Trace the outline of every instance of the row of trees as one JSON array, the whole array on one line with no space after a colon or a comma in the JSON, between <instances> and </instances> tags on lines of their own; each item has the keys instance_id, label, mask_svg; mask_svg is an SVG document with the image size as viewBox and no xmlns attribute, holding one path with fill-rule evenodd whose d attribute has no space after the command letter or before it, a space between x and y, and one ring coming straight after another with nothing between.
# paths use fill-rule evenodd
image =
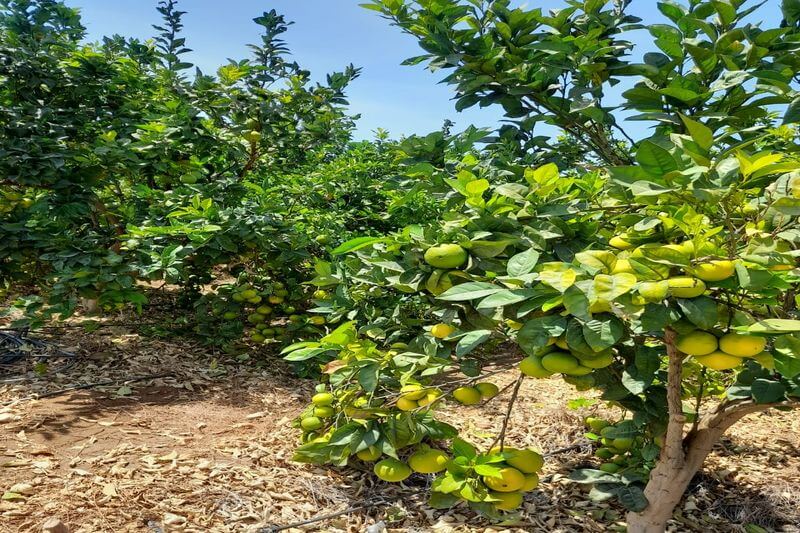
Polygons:
<instances>
[{"instance_id":1,"label":"row of trees","mask_svg":"<svg viewBox=\"0 0 800 533\"><path fill-rule=\"evenodd\" d=\"M393 142L382 132L374 142L353 143L344 92L359 70L349 67L318 85L289 56L281 37L290 24L273 11L255 19L264 34L250 58L225 64L215 74L189 73L181 17L174 0L158 4L163 20L152 42L114 36L89 46L76 11L55 0L4 0L0 13L0 281L33 326L96 301L101 313L132 305L146 311L149 282L171 283L193 317L194 332L212 340L240 338L247 327L250 344L276 342L299 369L322 377L316 397L297 422L304 434L297 460L342 465L354 460L373 461L381 478L399 482L414 472L433 475L431 506L442 507L464 503L494 518L515 509L537 484L541 458L536 451L510 448L503 435L482 451L434 415L442 400L474 404L499 393L482 369L519 365L511 408L523 379L559 375L580 390L593 389L621 414L617 421L587 420L602 465L575 473L575 482L592 484L591 498L615 498L627 508L630 531L661 531L692 477L725 429L751 412L796 406L800 393L800 328L796 308L800 166L796 123L800 122L800 4L783 0L783 23L770 29L754 23L761 12L740 0L659 2L663 23L646 25L627 12L629 1L571 1L561 10L513 8L508 0L375 0L365 5L418 39L425 54L408 61L446 70L459 110L475 105L502 107L508 120L498 130L441 131ZM637 140L625 128L621 116L652 123L652 136ZM636 61L632 32L648 32L657 48ZM621 105L608 104L609 87L624 85ZM556 140L538 131L544 125L562 130ZM524 359L497 347L518 344Z\"/></svg>"}]
</instances>

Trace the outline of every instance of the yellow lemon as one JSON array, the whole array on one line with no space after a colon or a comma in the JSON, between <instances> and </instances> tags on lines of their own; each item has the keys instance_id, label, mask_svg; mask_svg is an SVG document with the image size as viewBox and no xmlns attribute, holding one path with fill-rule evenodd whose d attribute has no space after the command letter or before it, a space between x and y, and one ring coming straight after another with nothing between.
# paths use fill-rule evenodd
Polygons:
<instances>
[{"instance_id":1,"label":"yellow lemon","mask_svg":"<svg viewBox=\"0 0 800 533\"><path fill-rule=\"evenodd\" d=\"M525 482L521 490L524 492L528 492L534 490L538 487L539 483L539 476L535 473L530 474L525 474Z\"/></svg>"},{"instance_id":2,"label":"yellow lemon","mask_svg":"<svg viewBox=\"0 0 800 533\"><path fill-rule=\"evenodd\" d=\"M435 325L430 329L431 333L434 337L439 339L443 339L451 335L457 329L452 326L447 324L440 323Z\"/></svg>"},{"instance_id":3,"label":"yellow lemon","mask_svg":"<svg viewBox=\"0 0 800 533\"><path fill-rule=\"evenodd\" d=\"M542 367L541 358L531 355L522 360L519 366L519 369L521 373L529 377L538 378L545 378L550 376L554 373Z\"/></svg>"},{"instance_id":4,"label":"yellow lemon","mask_svg":"<svg viewBox=\"0 0 800 533\"><path fill-rule=\"evenodd\" d=\"M686 354L694 356L701 356L709 354L717 350L719 345L717 338L712 334L701 330L697 330L678 337L676 343L678 350Z\"/></svg>"},{"instance_id":5,"label":"yellow lemon","mask_svg":"<svg viewBox=\"0 0 800 533\"><path fill-rule=\"evenodd\" d=\"M399 482L408 478L412 472L411 468L406 464L394 458L388 458L375 463L373 470L376 476L385 481L392 482Z\"/></svg>"},{"instance_id":6,"label":"yellow lemon","mask_svg":"<svg viewBox=\"0 0 800 533\"><path fill-rule=\"evenodd\" d=\"M418 400L424 397L428 393L421 385L415 384L410 384L402 387L400 391L403 397L409 400Z\"/></svg>"},{"instance_id":7,"label":"yellow lemon","mask_svg":"<svg viewBox=\"0 0 800 533\"><path fill-rule=\"evenodd\" d=\"M456 244L443 244L441 245L432 247L427 250L424 255L425 261L430 265L436 268L445 269L450 269L457 268L462 265L467 261L468 255L465 249Z\"/></svg>"},{"instance_id":8,"label":"yellow lemon","mask_svg":"<svg viewBox=\"0 0 800 533\"><path fill-rule=\"evenodd\" d=\"M411 455L408 459L408 465L416 472L426 474L437 473L443 471L449 458L445 453L439 450L431 449L426 450L420 450Z\"/></svg>"},{"instance_id":9,"label":"yellow lemon","mask_svg":"<svg viewBox=\"0 0 800 533\"><path fill-rule=\"evenodd\" d=\"M752 357L761 353L766 346L767 342L765 338L755 336L736 333L728 333L720 339L719 344L722 351L728 354L739 357Z\"/></svg>"},{"instance_id":10,"label":"yellow lemon","mask_svg":"<svg viewBox=\"0 0 800 533\"><path fill-rule=\"evenodd\" d=\"M464 405L478 405L481 401L481 394L479 390L474 387L460 387L456 389L452 393L454 399Z\"/></svg>"},{"instance_id":11,"label":"yellow lemon","mask_svg":"<svg viewBox=\"0 0 800 533\"><path fill-rule=\"evenodd\" d=\"M720 351L717 351L707 355L696 357L696 360L702 365L715 370L725 370L734 368L742 364L743 359Z\"/></svg>"},{"instance_id":12,"label":"yellow lemon","mask_svg":"<svg viewBox=\"0 0 800 533\"><path fill-rule=\"evenodd\" d=\"M418 403L415 401L407 398L403 396L401 396L396 403L397 408L403 411L411 411L419 407Z\"/></svg>"},{"instance_id":13,"label":"yellow lemon","mask_svg":"<svg viewBox=\"0 0 800 533\"><path fill-rule=\"evenodd\" d=\"M518 470L524 474L532 474L538 472L542 469L544 462L542 455L533 450L527 449L513 449L505 448L505 462Z\"/></svg>"},{"instance_id":14,"label":"yellow lemon","mask_svg":"<svg viewBox=\"0 0 800 533\"><path fill-rule=\"evenodd\" d=\"M425 397L417 401L419 406L426 406L432 403L442 395L440 391L433 390L428 392Z\"/></svg>"},{"instance_id":15,"label":"yellow lemon","mask_svg":"<svg viewBox=\"0 0 800 533\"><path fill-rule=\"evenodd\" d=\"M569 373L569 372L577 369L580 365L578 359L566 352L551 352L542 358L541 363L544 368L554 373Z\"/></svg>"},{"instance_id":16,"label":"yellow lemon","mask_svg":"<svg viewBox=\"0 0 800 533\"><path fill-rule=\"evenodd\" d=\"M667 279L670 290L675 297L682 298L694 298L703 294L706 289L705 283L699 279L691 277L676 277Z\"/></svg>"},{"instance_id":17,"label":"yellow lemon","mask_svg":"<svg viewBox=\"0 0 800 533\"><path fill-rule=\"evenodd\" d=\"M311 416L302 419L300 423L301 428L306 431L313 431L323 426L323 423L321 419L315 416Z\"/></svg>"},{"instance_id":18,"label":"yellow lemon","mask_svg":"<svg viewBox=\"0 0 800 533\"><path fill-rule=\"evenodd\" d=\"M375 446L371 446L367 448L356 453L357 457L363 461L369 462L374 461L381 457L382 451Z\"/></svg>"},{"instance_id":19,"label":"yellow lemon","mask_svg":"<svg viewBox=\"0 0 800 533\"><path fill-rule=\"evenodd\" d=\"M492 502L497 510L511 511L519 507L523 501L523 494L520 492L490 492L490 497L494 500L499 500Z\"/></svg>"},{"instance_id":20,"label":"yellow lemon","mask_svg":"<svg viewBox=\"0 0 800 533\"><path fill-rule=\"evenodd\" d=\"M494 477L484 476L483 480L487 487L495 491L502 492L512 492L520 490L525 485L525 477L520 471L511 467L501 468L499 477Z\"/></svg>"},{"instance_id":21,"label":"yellow lemon","mask_svg":"<svg viewBox=\"0 0 800 533\"><path fill-rule=\"evenodd\" d=\"M735 271L735 267L733 262L729 260L713 260L695 265L692 271L694 276L704 281L713 282L725 280L733 275Z\"/></svg>"},{"instance_id":22,"label":"yellow lemon","mask_svg":"<svg viewBox=\"0 0 800 533\"><path fill-rule=\"evenodd\" d=\"M495 397L499 392L499 388L494 383L488 382L483 382L481 383L476 383L475 388L480 392L482 399L490 399Z\"/></svg>"},{"instance_id":23,"label":"yellow lemon","mask_svg":"<svg viewBox=\"0 0 800 533\"><path fill-rule=\"evenodd\" d=\"M664 301L667 297L670 287L668 281L644 281L638 287L638 293L647 303L659 303Z\"/></svg>"},{"instance_id":24,"label":"yellow lemon","mask_svg":"<svg viewBox=\"0 0 800 533\"><path fill-rule=\"evenodd\" d=\"M332 404L334 400L334 396L330 393L324 392L315 394L312 398L312 403L317 406L328 406Z\"/></svg>"}]
</instances>

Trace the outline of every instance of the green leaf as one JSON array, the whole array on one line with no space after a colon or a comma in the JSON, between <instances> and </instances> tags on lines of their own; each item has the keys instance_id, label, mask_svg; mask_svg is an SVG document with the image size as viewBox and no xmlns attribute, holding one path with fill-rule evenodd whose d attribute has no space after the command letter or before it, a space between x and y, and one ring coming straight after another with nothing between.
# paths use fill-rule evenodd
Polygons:
<instances>
[{"instance_id":1,"label":"green leaf","mask_svg":"<svg viewBox=\"0 0 800 533\"><path fill-rule=\"evenodd\" d=\"M491 337L492 332L488 330L474 330L466 334L461 338L456 346L456 350L455 351L457 356L462 357L468 354Z\"/></svg>"},{"instance_id":2,"label":"green leaf","mask_svg":"<svg viewBox=\"0 0 800 533\"><path fill-rule=\"evenodd\" d=\"M455 456L465 457L469 459L474 459L477 455L477 451L475 447L466 441L458 437L453 439L451 446L453 452Z\"/></svg>"},{"instance_id":3,"label":"green leaf","mask_svg":"<svg viewBox=\"0 0 800 533\"><path fill-rule=\"evenodd\" d=\"M736 328L739 329L743 329L751 333L764 333L768 334L773 333L789 333L800 332L800 320L784 319L764 319L744 328Z\"/></svg>"},{"instance_id":4,"label":"green leaf","mask_svg":"<svg viewBox=\"0 0 800 533\"><path fill-rule=\"evenodd\" d=\"M678 163L669 151L656 144L649 140L645 140L640 144L636 154L636 161L651 175L659 177L679 169Z\"/></svg>"},{"instance_id":5,"label":"green leaf","mask_svg":"<svg viewBox=\"0 0 800 533\"><path fill-rule=\"evenodd\" d=\"M758 403L771 403L780 401L785 399L786 389L784 385L781 382L767 379L755 379L751 386L752 398Z\"/></svg>"},{"instance_id":6,"label":"green leaf","mask_svg":"<svg viewBox=\"0 0 800 533\"><path fill-rule=\"evenodd\" d=\"M437 297L438 300L453 301L468 301L483 298L506 289L490 283L482 282L467 282L453 287Z\"/></svg>"},{"instance_id":7,"label":"green leaf","mask_svg":"<svg viewBox=\"0 0 800 533\"><path fill-rule=\"evenodd\" d=\"M365 391L370 393L375 391L378 385L381 366L377 363L371 363L359 369L358 376L358 382Z\"/></svg>"},{"instance_id":8,"label":"green leaf","mask_svg":"<svg viewBox=\"0 0 800 533\"><path fill-rule=\"evenodd\" d=\"M642 511L648 507L649 503L642 489L636 485L620 486L616 491L617 498L623 506L630 511L637 512Z\"/></svg>"},{"instance_id":9,"label":"green leaf","mask_svg":"<svg viewBox=\"0 0 800 533\"><path fill-rule=\"evenodd\" d=\"M517 290L505 289L497 292L483 299L476 307L478 309L492 309L514 304L530 298L536 294L532 289L515 289Z\"/></svg>"},{"instance_id":10,"label":"green leaf","mask_svg":"<svg viewBox=\"0 0 800 533\"><path fill-rule=\"evenodd\" d=\"M681 114L680 117L692 138L701 148L707 152L713 145L714 138L712 130L703 124L688 117Z\"/></svg>"},{"instance_id":11,"label":"green leaf","mask_svg":"<svg viewBox=\"0 0 800 533\"><path fill-rule=\"evenodd\" d=\"M527 321L519 331L517 335L517 342L524 351L529 354L533 354L540 349L546 346L551 337L559 337L566 331L567 323L566 318L556 315L538 317Z\"/></svg>"},{"instance_id":12,"label":"green leaf","mask_svg":"<svg viewBox=\"0 0 800 533\"><path fill-rule=\"evenodd\" d=\"M350 240L343 243L332 251L331 252L332 255L340 255L358 250L382 242L387 242L389 239L382 237L359 237Z\"/></svg>"},{"instance_id":13,"label":"green leaf","mask_svg":"<svg viewBox=\"0 0 800 533\"><path fill-rule=\"evenodd\" d=\"M595 319L589 321L583 324L582 331L584 338L594 351L598 352L614 345L620 340L624 332L624 327L620 320L615 317L609 317L601 320Z\"/></svg>"},{"instance_id":14,"label":"green leaf","mask_svg":"<svg viewBox=\"0 0 800 533\"><path fill-rule=\"evenodd\" d=\"M787 108L783 118L783 124L791 124L800 123L800 97L796 97Z\"/></svg>"},{"instance_id":15,"label":"green leaf","mask_svg":"<svg viewBox=\"0 0 800 533\"><path fill-rule=\"evenodd\" d=\"M688 320L701 329L705 330L709 330L717 325L718 319L717 302L710 297L702 296L691 299L677 299L678 305Z\"/></svg>"},{"instance_id":16,"label":"green leaf","mask_svg":"<svg viewBox=\"0 0 800 533\"><path fill-rule=\"evenodd\" d=\"M528 250L515 255L509 259L507 266L507 272L509 276L519 276L527 274L533 271L540 257L540 253L533 248L529 248Z\"/></svg>"}]
</instances>

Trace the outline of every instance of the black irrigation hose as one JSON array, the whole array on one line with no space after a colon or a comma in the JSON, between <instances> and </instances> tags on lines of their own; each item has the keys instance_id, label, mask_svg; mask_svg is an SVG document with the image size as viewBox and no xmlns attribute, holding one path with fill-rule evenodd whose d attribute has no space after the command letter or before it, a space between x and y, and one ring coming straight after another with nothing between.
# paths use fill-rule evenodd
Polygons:
<instances>
[{"instance_id":1,"label":"black irrigation hose","mask_svg":"<svg viewBox=\"0 0 800 533\"><path fill-rule=\"evenodd\" d=\"M0 383L9 383L23 381L29 378L23 375L33 364L41 363L48 364L49 370L62 372L72 367L77 361L76 354L63 350L53 343L29 337L27 330L6 330L0 330L0 376L17 375L13 377L0 377ZM55 368L51 366L58 360L63 363Z\"/></svg>"}]
</instances>

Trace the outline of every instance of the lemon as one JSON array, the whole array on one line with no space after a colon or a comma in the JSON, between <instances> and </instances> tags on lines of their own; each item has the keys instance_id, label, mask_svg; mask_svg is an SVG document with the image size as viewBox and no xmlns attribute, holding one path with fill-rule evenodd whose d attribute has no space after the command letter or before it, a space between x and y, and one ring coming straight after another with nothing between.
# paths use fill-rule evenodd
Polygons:
<instances>
[{"instance_id":1,"label":"lemon","mask_svg":"<svg viewBox=\"0 0 800 533\"><path fill-rule=\"evenodd\" d=\"M518 470L524 474L532 474L541 470L544 464L543 457L534 450L526 449L504 448L505 462Z\"/></svg>"},{"instance_id":2,"label":"lemon","mask_svg":"<svg viewBox=\"0 0 800 533\"><path fill-rule=\"evenodd\" d=\"M323 418L328 418L334 415L335 411L333 407L329 406L318 406L314 408L313 412L316 417Z\"/></svg>"},{"instance_id":3,"label":"lemon","mask_svg":"<svg viewBox=\"0 0 800 533\"><path fill-rule=\"evenodd\" d=\"M732 276L736 270L733 262L729 260L713 260L695 265L692 271L694 276L704 281L714 282L724 280Z\"/></svg>"},{"instance_id":4,"label":"lemon","mask_svg":"<svg viewBox=\"0 0 800 533\"><path fill-rule=\"evenodd\" d=\"M610 449L611 448L605 447L601 447L595 451L594 455L601 459L606 460L610 459L615 456L615 452Z\"/></svg>"},{"instance_id":5,"label":"lemon","mask_svg":"<svg viewBox=\"0 0 800 533\"><path fill-rule=\"evenodd\" d=\"M226 320L231 320L236 319L239 315L239 314L235 312L229 311L230 312L225 312L222 317Z\"/></svg>"},{"instance_id":6,"label":"lemon","mask_svg":"<svg viewBox=\"0 0 800 533\"><path fill-rule=\"evenodd\" d=\"M520 492L490 492L490 497L494 500L499 500L492 502L497 510L510 511L519 507L523 501L523 494Z\"/></svg>"},{"instance_id":7,"label":"lemon","mask_svg":"<svg viewBox=\"0 0 800 533\"><path fill-rule=\"evenodd\" d=\"M484 476L483 480L487 487L495 491L502 492L514 492L519 490L525 485L525 477L520 471L515 468L509 467L505 467L500 470L499 477L494 477Z\"/></svg>"},{"instance_id":8,"label":"lemon","mask_svg":"<svg viewBox=\"0 0 800 533\"><path fill-rule=\"evenodd\" d=\"M569 376L585 376L591 373L593 370L592 368L579 364L576 368L564 373Z\"/></svg>"},{"instance_id":9,"label":"lemon","mask_svg":"<svg viewBox=\"0 0 800 533\"><path fill-rule=\"evenodd\" d=\"M521 373L529 377L538 378L546 378L552 375L553 373L542 366L542 362L541 358L531 355L522 360L519 366L519 369Z\"/></svg>"},{"instance_id":10,"label":"lemon","mask_svg":"<svg viewBox=\"0 0 800 533\"><path fill-rule=\"evenodd\" d=\"M314 395L311 400L314 405L319 406L328 406L332 404L334 400L333 394L326 392L321 392Z\"/></svg>"},{"instance_id":11,"label":"lemon","mask_svg":"<svg viewBox=\"0 0 800 533\"><path fill-rule=\"evenodd\" d=\"M448 269L458 268L467 261L468 255L465 249L456 244L442 244L442 245L431 247L424 253L424 258L427 263L435 268Z\"/></svg>"},{"instance_id":12,"label":"lemon","mask_svg":"<svg viewBox=\"0 0 800 533\"><path fill-rule=\"evenodd\" d=\"M633 438L623 437L613 439L612 444L613 448L622 451L626 451L630 449L633 444L634 440Z\"/></svg>"},{"instance_id":13,"label":"lemon","mask_svg":"<svg viewBox=\"0 0 800 533\"><path fill-rule=\"evenodd\" d=\"M766 338L736 333L728 333L721 338L719 342L720 349L724 352L731 355L739 357L753 357L761 353L766 346L767 342Z\"/></svg>"},{"instance_id":14,"label":"lemon","mask_svg":"<svg viewBox=\"0 0 800 533\"><path fill-rule=\"evenodd\" d=\"M725 370L734 368L742 364L743 360L741 357L734 356L721 351L717 351L707 355L696 357L696 360L702 365L715 370Z\"/></svg>"},{"instance_id":15,"label":"lemon","mask_svg":"<svg viewBox=\"0 0 800 533\"><path fill-rule=\"evenodd\" d=\"M419 473L428 474L437 473L443 471L449 458L445 453L439 450L431 449L426 450L419 450L412 454L408 459L408 464L412 470Z\"/></svg>"},{"instance_id":16,"label":"lemon","mask_svg":"<svg viewBox=\"0 0 800 533\"><path fill-rule=\"evenodd\" d=\"M323 325L326 323L326 319L324 317L320 316L311 316L309 320L312 324L317 325Z\"/></svg>"},{"instance_id":17,"label":"lemon","mask_svg":"<svg viewBox=\"0 0 800 533\"><path fill-rule=\"evenodd\" d=\"M599 466L599 470L603 471L604 472L613 474L614 473L618 472L620 470L620 466L616 464L612 463L604 463Z\"/></svg>"},{"instance_id":18,"label":"lemon","mask_svg":"<svg viewBox=\"0 0 800 533\"><path fill-rule=\"evenodd\" d=\"M718 349L718 339L712 334L701 330L697 330L690 333L677 337L676 346L678 350L686 354L694 356L702 356L712 353Z\"/></svg>"},{"instance_id":19,"label":"lemon","mask_svg":"<svg viewBox=\"0 0 800 533\"><path fill-rule=\"evenodd\" d=\"M264 322L266 317L263 315L259 313L252 313L247 317L249 322L255 324L263 323Z\"/></svg>"},{"instance_id":20,"label":"lemon","mask_svg":"<svg viewBox=\"0 0 800 533\"><path fill-rule=\"evenodd\" d=\"M596 369L605 368L613 364L614 360L613 354L610 350L598 356L589 358L581 358L580 361L581 365L589 369Z\"/></svg>"},{"instance_id":21,"label":"lemon","mask_svg":"<svg viewBox=\"0 0 800 533\"><path fill-rule=\"evenodd\" d=\"M310 416L312 417L307 417L302 419L300 423L302 429L308 431L313 431L323 426L323 423L321 419L315 416Z\"/></svg>"},{"instance_id":22,"label":"lemon","mask_svg":"<svg viewBox=\"0 0 800 533\"><path fill-rule=\"evenodd\" d=\"M356 453L357 457L363 461L371 462L376 460L381 457L382 451L374 446L369 446L369 447Z\"/></svg>"},{"instance_id":23,"label":"lemon","mask_svg":"<svg viewBox=\"0 0 800 533\"><path fill-rule=\"evenodd\" d=\"M537 473L525 474L525 481L523 486L521 490L524 492L528 492L534 490L538 487L539 483L539 477Z\"/></svg>"},{"instance_id":24,"label":"lemon","mask_svg":"<svg viewBox=\"0 0 800 533\"><path fill-rule=\"evenodd\" d=\"M412 472L411 468L403 462L393 458L388 458L377 462L374 466L373 471L377 477L385 481L392 482L399 482L408 478Z\"/></svg>"},{"instance_id":25,"label":"lemon","mask_svg":"<svg viewBox=\"0 0 800 533\"><path fill-rule=\"evenodd\" d=\"M673 295L679 298L694 298L703 294L706 289L705 283L699 279L691 277L676 277L666 280Z\"/></svg>"},{"instance_id":26,"label":"lemon","mask_svg":"<svg viewBox=\"0 0 800 533\"><path fill-rule=\"evenodd\" d=\"M626 250L632 247L634 245L627 241L628 235L624 233L613 237L608 241L611 246L621 250Z\"/></svg>"},{"instance_id":27,"label":"lemon","mask_svg":"<svg viewBox=\"0 0 800 533\"><path fill-rule=\"evenodd\" d=\"M403 397L409 400L418 400L424 397L428 393L421 385L415 384L410 384L402 387L400 391Z\"/></svg>"},{"instance_id":28,"label":"lemon","mask_svg":"<svg viewBox=\"0 0 800 533\"><path fill-rule=\"evenodd\" d=\"M435 390L427 392L426 396L422 398L417 402L419 406L426 406L431 404L441 396L441 392Z\"/></svg>"},{"instance_id":29,"label":"lemon","mask_svg":"<svg viewBox=\"0 0 800 533\"><path fill-rule=\"evenodd\" d=\"M280 304L284 302L284 297L275 295L268 296L268 300L271 304L275 305Z\"/></svg>"},{"instance_id":30,"label":"lemon","mask_svg":"<svg viewBox=\"0 0 800 533\"><path fill-rule=\"evenodd\" d=\"M403 411L411 411L419 407L418 403L416 401L408 399L407 397L401 396L396 403L397 408Z\"/></svg>"},{"instance_id":31,"label":"lemon","mask_svg":"<svg viewBox=\"0 0 800 533\"><path fill-rule=\"evenodd\" d=\"M481 383L476 383L475 388L480 392L482 399L490 399L495 397L499 392L499 388L494 383L488 382L483 382Z\"/></svg>"},{"instance_id":32,"label":"lemon","mask_svg":"<svg viewBox=\"0 0 800 533\"><path fill-rule=\"evenodd\" d=\"M648 303L659 303L664 301L668 294L670 287L668 281L647 281L640 283L638 290L639 295Z\"/></svg>"},{"instance_id":33,"label":"lemon","mask_svg":"<svg viewBox=\"0 0 800 533\"><path fill-rule=\"evenodd\" d=\"M324 290L318 290L313 293L313 298L319 300L324 300L328 298L329 297L328 293Z\"/></svg>"},{"instance_id":34,"label":"lemon","mask_svg":"<svg viewBox=\"0 0 800 533\"><path fill-rule=\"evenodd\" d=\"M566 352L552 352L542 357L541 364L545 369L554 373L569 373L570 371L577 370L580 365L578 359Z\"/></svg>"},{"instance_id":35,"label":"lemon","mask_svg":"<svg viewBox=\"0 0 800 533\"><path fill-rule=\"evenodd\" d=\"M481 394L479 390L474 387L459 387L453 391L452 395L456 400L464 405L478 405L481 401Z\"/></svg>"},{"instance_id":36,"label":"lemon","mask_svg":"<svg viewBox=\"0 0 800 533\"><path fill-rule=\"evenodd\" d=\"M248 300L253 298L257 296L258 295L257 291L250 289L241 292L240 294L242 298Z\"/></svg>"},{"instance_id":37,"label":"lemon","mask_svg":"<svg viewBox=\"0 0 800 533\"><path fill-rule=\"evenodd\" d=\"M595 417L588 417L584 420L586 424L593 432L598 433L608 426L609 422L603 419Z\"/></svg>"},{"instance_id":38,"label":"lemon","mask_svg":"<svg viewBox=\"0 0 800 533\"><path fill-rule=\"evenodd\" d=\"M451 335L457 329L449 324L440 323L435 325L430 329L431 333L434 337L439 339L443 339Z\"/></svg>"}]
</instances>

